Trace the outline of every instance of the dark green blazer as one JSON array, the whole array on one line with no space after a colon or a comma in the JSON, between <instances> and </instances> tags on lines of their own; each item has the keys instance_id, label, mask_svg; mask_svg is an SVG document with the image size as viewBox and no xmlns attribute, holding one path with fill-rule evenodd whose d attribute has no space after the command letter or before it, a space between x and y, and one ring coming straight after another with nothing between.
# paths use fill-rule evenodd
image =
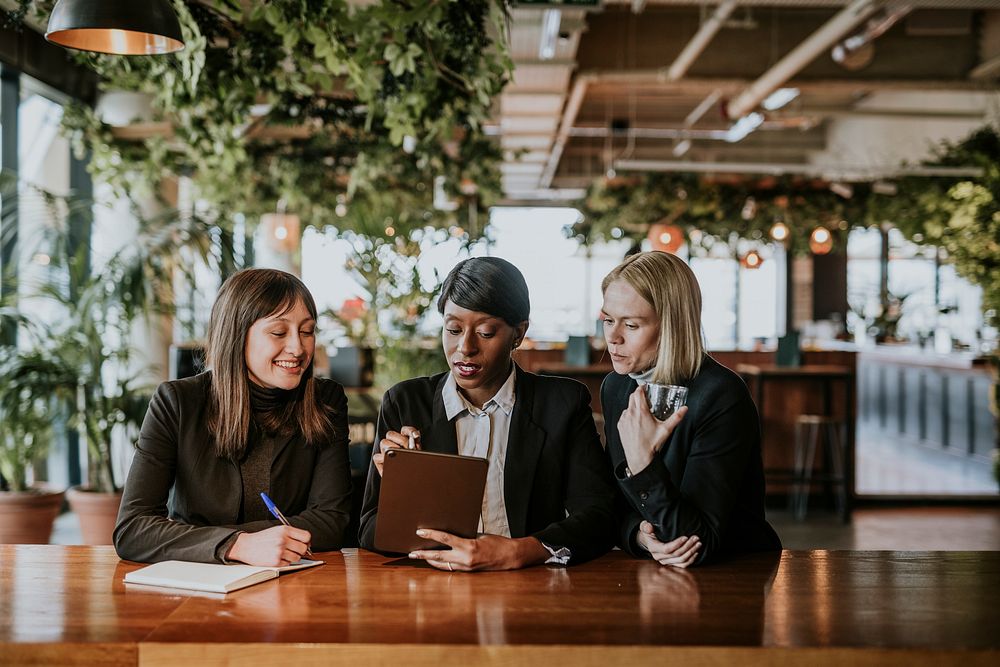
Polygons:
<instances>
[{"instance_id":1,"label":"dark green blazer","mask_svg":"<svg viewBox=\"0 0 1000 667\"><path fill-rule=\"evenodd\" d=\"M144 420L126 484L114 534L114 544L120 557L145 563L172 559L216 563L216 548L237 531L256 532L279 524L275 519L237 524L242 502L243 485L239 464L216 455L206 423L211 371L193 377L163 383L157 388ZM269 495L292 524L312 532L312 549L319 552L341 548L351 503L351 484L348 451L347 404L343 388L331 380L316 379L317 400L329 410L335 427L330 442L308 446L299 434L277 441L271 465Z\"/></svg>"},{"instance_id":2,"label":"dark green blazer","mask_svg":"<svg viewBox=\"0 0 1000 667\"><path fill-rule=\"evenodd\" d=\"M515 394L504 471L504 497L511 536L515 538L533 536L553 547L568 547L572 552L571 564L602 555L614 545L613 509L614 487L592 416L589 393L584 385L571 379L533 375L517 367ZM419 428L423 448L428 451L452 454L458 453L455 423L447 419L441 393L448 373L408 380L393 386L383 398L378 420L374 452L378 452L378 444L389 430L399 431L405 424ZM370 465L360 521L359 542L363 548L374 550L381 478L374 465Z\"/></svg>"}]
</instances>

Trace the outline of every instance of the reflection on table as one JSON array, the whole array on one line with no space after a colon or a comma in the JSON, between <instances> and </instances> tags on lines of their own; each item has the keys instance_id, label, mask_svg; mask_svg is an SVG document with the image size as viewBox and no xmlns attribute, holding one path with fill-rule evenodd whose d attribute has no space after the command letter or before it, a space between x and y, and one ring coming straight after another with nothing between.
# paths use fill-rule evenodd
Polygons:
<instances>
[{"instance_id":1,"label":"reflection on table","mask_svg":"<svg viewBox=\"0 0 1000 667\"><path fill-rule=\"evenodd\" d=\"M0 546L0 663L179 664L185 661L238 661L250 664L330 659L359 660L359 664L526 663L557 660L560 664L659 663L675 659L762 665L776 659L773 649L806 651L815 664L863 663L938 664L942 658L983 665L1000 647L995 628L1000 626L1000 554L993 552L791 552L751 555L689 571L673 570L615 552L593 562L569 569L545 567L502 573L447 573L357 550L322 554L325 566L291 574L224 596L125 586L122 576L139 565L119 561L109 547Z\"/></svg>"}]
</instances>

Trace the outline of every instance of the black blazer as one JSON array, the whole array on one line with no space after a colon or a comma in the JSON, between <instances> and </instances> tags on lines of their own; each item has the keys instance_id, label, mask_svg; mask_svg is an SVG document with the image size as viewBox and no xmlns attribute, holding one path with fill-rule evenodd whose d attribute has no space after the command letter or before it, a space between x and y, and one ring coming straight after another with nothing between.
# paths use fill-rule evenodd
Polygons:
<instances>
[{"instance_id":1,"label":"black blazer","mask_svg":"<svg viewBox=\"0 0 1000 667\"><path fill-rule=\"evenodd\" d=\"M658 539L665 542L684 536L699 535L702 545L698 563L726 553L781 549L780 539L764 518L764 482L758 413L746 387L739 377L706 355L697 376L688 385L688 412L651 464L631 477L625 475L625 457L617 424L637 383L626 375L609 374L602 384L601 397L604 410L607 450L620 492L616 506L620 546L634 555L649 555L635 543L636 530L643 518L652 524Z\"/></svg>"},{"instance_id":2,"label":"black blazer","mask_svg":"<svg viewBox=\"0 0 1000 667\"><path fill-rule=\"evenodd\" d=\"M148 563L172 559L215 563L217 547L237 531L255 532L280 524L276 519L236 524L242 504L242 477L238 463L216 456L206 422L211 373L207 372L194 377L162 383L156 391L143 422L114 532L114 543L120 558ZM313 550L324 551L341 548L352 502L348 450L347 403L342 386L330 380L316 379L317 400L329 410L335 427L330 442L308 447L300 435L291 436L276 445L271 466L269 495L293 525L311 532Z\"/></svg>"},{"instance_id":3,"label":"black blazer","mask_svg":"<svg viewBox=\"0 0 1000 667\"><path fill-rule=\"evenodd\" d=\"M577 563L605 553L614 543L613 510L614 488L593 420L589 394L584 385L570 379L535 375L517 368L514 408L512 412L504 472L504 495L511 537L533 536L552 547L566 547L572 552L571 563ZM455 424L447 419L442 396L447 372L433 376L413 379L395 385L384 395L379 415L374 452L379 452L378 444L389 430L398 431L406 424L420 430L422 447L427 451L454 454L458 452ZM359 542L363 548L374 550L381 477L373 463L369 469L360 523Z\"/></svg>"}]
</instances>

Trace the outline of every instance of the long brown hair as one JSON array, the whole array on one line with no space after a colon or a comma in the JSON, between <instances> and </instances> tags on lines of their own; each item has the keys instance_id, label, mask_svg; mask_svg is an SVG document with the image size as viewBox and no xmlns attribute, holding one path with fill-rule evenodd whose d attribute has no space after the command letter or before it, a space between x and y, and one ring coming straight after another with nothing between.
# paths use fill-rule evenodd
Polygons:
<instances>
[{"instance_id":1,"label":"long brown hair","mask_svg":"<svg viewBox=\"0 0 1000 667\"><path fill-rule=\"evenodd\" d=\"M660 333L653 382L666 384L683 384L694 378L698 373L705 350L701 330L701 317L702 301L700 288L693 272L686 262L675 255L658 251L638 253L629 257L609 273L602 282L602 293L616 280L624 280L645 300L652 306L660 321Z\"/></svg>"},{"instance_id":2,"label":"long brown hair","mask_svg":"<svg viewBox=\"0 0 1000 667\"><path fill-rule=\"evenodd\" d=\"M211 312L205 361L213 373L208 411L208 427L214 438L218 456L239 460L246 449L252 417L250 398L250 382L245 355L246 340L251 326L260 319L284 314L302 302L313 319L317 319L317 308L309 291L299 279L286 272L270 269L245 269L234 274L222 285ZM288 432L297 427L308 444L318 443L333 430L330 415L316 400L313 365L311 361L297 389L297 394L275 423L262 425Z\"/></svg>"}]
</instances>

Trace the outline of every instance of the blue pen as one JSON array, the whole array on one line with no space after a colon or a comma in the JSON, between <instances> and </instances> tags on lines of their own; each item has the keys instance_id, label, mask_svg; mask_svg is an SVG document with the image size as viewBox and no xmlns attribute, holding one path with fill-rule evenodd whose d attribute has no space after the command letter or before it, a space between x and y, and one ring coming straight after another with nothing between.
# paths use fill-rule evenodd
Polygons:
<instances>
[{"instance_id":1,"label":"blue pen","mask_svg":"<svg viewBox=\"0 0 1000 667\"><path fill-rule=\"evenodd\" d=\"M260 495L270 513L283 524L287 526L292 526L289 522L265 492L261 492ZM314 556L308 546L305 555L311 558Z\"/></svg>"}]
</instances>

